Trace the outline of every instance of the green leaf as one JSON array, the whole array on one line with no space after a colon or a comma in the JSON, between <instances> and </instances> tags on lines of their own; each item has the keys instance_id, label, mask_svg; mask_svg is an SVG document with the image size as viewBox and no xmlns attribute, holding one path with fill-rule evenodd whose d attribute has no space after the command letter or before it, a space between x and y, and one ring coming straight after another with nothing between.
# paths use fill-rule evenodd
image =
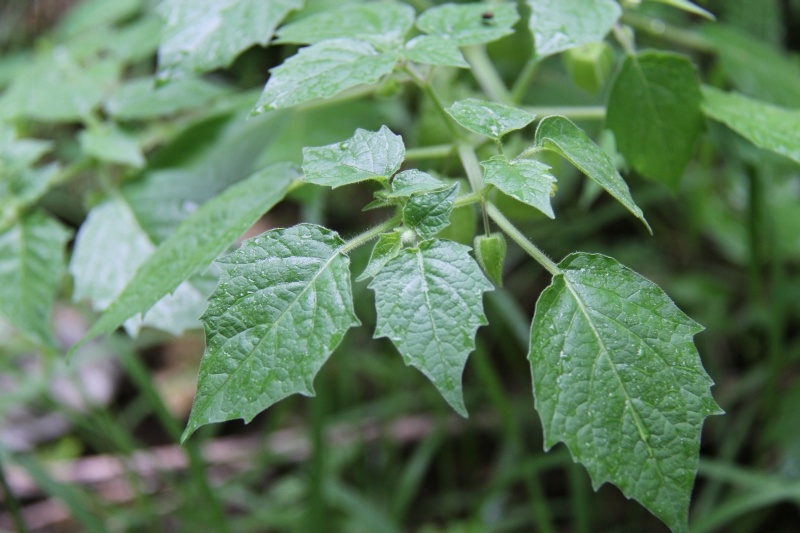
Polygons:
<instances>
[{"instance_id":1,"label":"green leaf","mask_svg":"<svg viewBox=\"0 0 800 533\"><path fill-rule=\"evenodd\" d=\"M800 111L776 106L755 100L736 93L727 93L705 85L702 89L703 99L702 110L711 118L724 124L751 142L756 146L780 154L800 163Z\"/></svg>"},{"instance_id":2,"label":"green leaf","mask_svg":"<svg viewBox=\"0 0 800 533\"><path fill-rule=\"evenodd\" d=\"M159 6L159 10L166 22L158 55L159 70L158 79L164 81L182 78L230 65L239 53L255 44L267 45L272 38L275 29L291 11L302 8L303 0L163 0Z\"/></svg>"},{"instance_id":3,"label":"green leaf","mask_svg":"<svg viewBox=\"0 0 800 533\"><path fill-rule=\"evenodd\" d=\"M449 241L433 239L421 242L417 248L407 248L385 265L368 287L375 291L377 315L376 338L387 337L394 343L406 363L420 369L434 384L448 403L462 416L467 416L462 393L462 374L468 355L474 348L474 337L478 327L487 323L483 310L482 295L493 288L469 253L469 247Z\"/></svg>"},{"instance_id":4,"label":"green leaf","mask_svg":"<svg viewBox=\"0 0 800 533\"><path fill-rule=\"evenodd\" d=\"M0 314L23 333L39 343L52 346L54 341L50 325L50 316L65 268L65 245L72 234L57 221L39 212L34 212L22 219L19 223L0 234Z\"/></svg>"},{"instance_id":5,"label":"green leaf","mask_svg":"<svg viewBox=\"0 0 800 533\"><path fill-rule=\"evenodd\" d=\"M62 47L58 47L50 52L41 54L35 58L27 68L20 72L12 83L0 97L0 119L25 117L37 120L51 122L76 122L84 120L101 102L108 91L116 83L122 66L116 59L110 58L92 62L87 65L81 64Z\"/></svg>"},{"instance_id":6,"label":"green leaf","mask_svg":"<svg viewBox=\"0 0 800 533\"><path fill-rule=\"evenodd\" d=\"M463 4L445 4L428 9L418 17L416 25L424 33L435 35L453 41L459 46L467 46L483 44L497 40L514 32L513 27L519 19L515 3L506 2L495 2L489 5L481 3Z\"/></svg>"},{"instance_id":7,"label":"green leaf","mask_svg":"<svg viewBox=\"0 0 800 533\"><path fill-rule=\"evenodd\" d=\"M588 43L602 41L620 17L622 11L618 4L611 0L528 0L527 3L531 10L529 27L534 37L535 48L537 57L542 58Z\"/></svg>"},{"instance_id":8,"label":"green leaf","mask_svg":"<svg viewBox=\"0 0 800 533\"><path fill-rule=\"evenodd\" d=\"M686 166L694 154L697 140L704 124L700 106L701 95L699 78L694 64L685 56L667 52L647 51L634 56L627 57L613 84L609 98L607 113L607 126L614 133L617 148L631 166L644 176L662 183L675 190L678 186Z\"/></svg>"},{"instance_id":9,"label":"green leaf","mask_svg":"<svg viewBox=\"0 0 800 533\"><path fill-rule=\"evenodd\" d=\"M360 276L355 281L363 281L376 275L386 264L390 260L398 255L402 247L401 232L396 230L390 233L385 233L380 235L378 240L374 246L367 266Z\"/></svg>"},{"instance_id":10,"label":"green leaf","mask_svg":"<svg viewBox=\"0 0 800 533\"><path fill-rule=\"evenodd\" d=\"M449 217L459 189L459 183L455 183L450 187L438 192L424 193L412 196L407 202L402 211L402 220L405 225L414 229L424 239L431 237L450 224Z\"/></svg>"},{"instance_id":11,"label":"green leaf","mask_svg":"<svg viewBox=\"0 0 800 533\"><path fill-rule=\"evenodd\" d=\"M14 223L19 215L23 213L24 209L32 205L44 195L50 187L59 167L56 162L39 168L30 168L36 161L52 149L52 142L35 139L17 139L13 130L0 125L0 232L4 231Z\"/></svg>"},{"instance_id":12,"label":"green leaf","mask_svg":"<svg viewBox=\"0 0 800 533\"><path fill-rule=\"evenodd\" d=\"M650 0L648 1L663 3L688 12L702 16L710 20L715 20L715 16L710 12L700 7L688 0Z\"/></svg>"},{"instance_id":13,"label":"green leaf","mask_svg":"<svg viewBox=\"0 0 800 533\"><path fill-rule=\"evenodd\" d=\"M412 196L413 194L429 192L444 188L446 184L440 180L429 174L415 169L411 169L398 173L392 180L391 186L392 192L385 194L385 198L399 198Z\"/></svg>"},{"instance_id":14,"label":"green leaf","mask_svg":"<svg viewBox=\"0 0 800 533\"><path fill-rule=\"evenodd\" d=\"M412 39L406 43L405 47L401 52L404 57L411 61L424 64L456 67L459 68L469 68L470 66L463 56L457 44L452 41L439 36L427 35L421 35Z\"/></svg>"},{"instance_id":15,"label":"green leaf","mask_svg":"<svg viewBox=\"0 0 800 533\"><path fill-rule=\"evenodd\" d=\"M471 98L456 102L446 109L447 113L462 126L471 131L490 138L498 140L509 132L521 129L528 125L535 119L535 115L521 109L512 106Z\"/></svg>"},{"instance_id":16,"label":"green leaf","mask_svg":"<svg viewBox=\"0 0 800 533\"><path fill-rule=\"evenodd\" d=\"M150 257L127 272L114 271L123 277L121 293L98 303L108 308L86 335L84 341L92 337L113 331L128 318L138 313L144 313L165 296L178 288L182 282L203 271L224 251L265 213L283 198L291 181L299 176L299 172L292 164L275 164L230 187L224 192L201 206L177 227L175 231L153 251L149 241L141 243L140 252L131 247L132 252ZM73 268L75 275L91 284L93 273L85 273L92 263L89 258L84 259L79 253L84 253L84 247L79 245ZM87 290L76 282L76 297L92 296ZM124 227L133 228L137 227L136 220L128 220ZM147 239L142 234L132 234L127 239ZM116 216L130 216L122 212ZM131 265L127 260L122 265Z\"/></svg>"},{"instance_id":17,"label":"green leaf","mask_svg":"<svg viewBox=\"0 0 800 533\"><path fill-rule=\"evenodd\" d=\"M133 277L142 263L153 253L155 247L135 216L129 204L120 196L115 196L93 208L78 233L69 269L74 279L73 299L77 301L85 299L91 300L93 308L99 311L107 308L116 299ZM164 298L144 316L134 316L138 311L128 313L112 326L100 332L98 324L105 322L103 316L81 342L105 331L110 332L123 322L128 333L135 336L144 324L178 335L187 329L199 327L198 317L204 310L206 305L204 292L187 282L174 289L174 294ZM71 347L71 352L75 351L81 344Z\"/></svg>"},{"instance_id":18,"label":"green leaf","mask_svg":"<svg viewBox=\"0 0 800 533\"><path fill-rule=\"evenodd\" d=\"M397 60L396 53L380 52L367 42L349 39L333 39L314 44L301 50L281 65L271 70L271 76L253 112L257 114L268 110L289 107L314 99L329 98L345 90L358 85L375 83L383 76L391 73Z\"/></svg>"},{"instance_id":19,"label":"green leaf","mask_svg":"<svg viewBox=\"0 0 800 533\"><path fill-rule=\"evenodd\" d=\"M560 441L566 444L574 458L588 469L595 489L607 481L616 484L628 498L635 498L675 531L687 531L688 508L698 462L700 434L704 417L721 412L708 391L713 382L704 370L691 337L703 329L680 311L658 286L606 256L578 253L569 256L559 264L562 274L556 275L537 303L531 331L530 352L536 407L542 419L546 450Z\"/></svg>"},{"instance_id":20,"label":"green leaf","mask_svg":"<svg viewBox=\"0 0 800 533\"><path fill-rule=\"evenodd\" d=\"M484 178L486 183L494 185L503 192L522 202L535 207L551 219L555 217L550 201L554 184L556 180L550 173L550 166L535 160L516 160L509 162L501 157L494 157L480 164L484 169Z\"/></svg>"},{"instance_id":21,"label":"green leaf","mask_svg":"<svg viewBox=\"0 0 800 533\"><path fill-rule=\"evenodd\" d=\"M161 87L156 87L155 82L151 77L130 79L122 84L117 89L106 101L104 107L107 113L119 120L141 120L152 119L202 107L213 100L231 92L220 85L199 79L187 79L176 81Z\"/></svg>"},{"instance_id":22,"label":"green leaf","mask_svg":"<svg viewBox=\"0 0 800 533\"><path fill-rule=\"evenodd\" d=\"M503 284L503 269L507 248L506 242L502 233L492 233L488 235L477 235L474 239L474 244L473 249L477 260L483 270L492 282L500 288Z\"/></svg>"},{"instance_id":23,"label":"green leaf","mask_svg":"<svg viewBox=\"0 0 800 533\"><path fill-rule=\"evenodd\" d=\"M113 125L98 125L82 131L78 135L82 150L87 154L104 161L126 165L136 168L144 167L145 160L140 147L136 139L122 131Z\"/></svg>"},{"instance_id":24,"label":"green leaf","mask_svg":"<svg viewBox=\"0 0 800 533\"><path fill-rule=\"evenodd\" d=\"M339 187L370 179L388 180L400 168L405 156L405 147L401 137L391 132L385 125L378 132L371 132L358 128L353 137L345 141L320 147L303 148L303 170L305 174L304 180L310 183L333 187Z\"/></svg>"},{"instance_id":25,"label":"green leaf","mask_svg":"<svg viewBox=\"0 0 800 533\"><path fill-rule=\"evenodd\" d=\"M640 209L635 203L625 182L617 171L608 155L597 145L579 128L567 118L559 116L550 116L540 122L535 135L536 144L541 147L552 150L564 157L590 178L601 186L635 216L642 221L650 232L652 232Z\"/></svg>"},{"instance_id":26,"label":"green leaf","mask_svg":"<svg viewBox=\"0 0 800 533\"><path fill-rule=\"evenodd\" d=\"M778 105L795 108L800 107L800 64L795 57L778 50L769 44L733 27L717 24L703 25L703 35L715 50L719 65L736 90L750 97Z\"/></svg>"},{"instance_id":27,"label":"green leaf","mask_svg":"<svg viewBox=\"0 0 800 533\"><path fill-rule=\"evenodd\" d=\"M185 441L200 425L240 418L247 422L272 404L294 393L310 396L314 394L313 379L350 327L360 324L353 309L348 257L338 251L344 243L336 233L318 226L303 224L291 228L272 230L245 242L239 250L216 261L222 271L219 285L211 297L208 310L202 318L206 334L206 350L200 366L197 395L182 440Z\"/></svg>"},{"instance_id":28,"label":"green leaf","mask_svg":"<svg viewBox=\"0 0 800 533\"><path fill-rule=\"evenodd\" d=\"M311 44L330 39L343 38L362 39L368 37L377 37L398 41L405 36L414 24L415 11L410 5L394 2L375 2L364 4L348 4L329 10L323 11L284 26L279 30L277 42L282 43Z\"/></svg>"}]
</instances>

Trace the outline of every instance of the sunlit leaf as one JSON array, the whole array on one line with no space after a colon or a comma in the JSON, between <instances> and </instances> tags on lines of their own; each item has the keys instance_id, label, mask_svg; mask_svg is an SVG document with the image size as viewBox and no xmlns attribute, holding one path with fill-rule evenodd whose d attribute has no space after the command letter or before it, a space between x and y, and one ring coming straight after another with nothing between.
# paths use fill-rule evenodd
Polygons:
<instances>
[{"instance_id":1,"label":"sunlit leaf","mask_svg":"<svg viewBox=\"0 0 800 533\"><path fill-rule=\"evenodd\" d=\"M202 318L206 334L206 350L201 363L196 397L182 441L186 439L199 427L206 424L240 418L247 422L272 404L294 393L312 396L314 377L350 327L360 324L354 313L348 258L338 251L343 242L336 233L318 226L303 224L291 228L272 230L245 242L239 250L216 261L222 271L219 285L210 298L208 310Z\"/></svg>"},{"instance_id":2,"label":"sunlit leaf","mask_svg":"<svg viewBox=\"0 0 800 533\"><path fill-rule=\"evenodd\" d=\"M703 328L683 314L659 287L607 256L579 253L570 255L557 266L563 271L539 297L531 329L530 354L536 405L543 424L546 449L564 441L574 458L588 469L595 489L607 481L617 485L627 497L636 499L675 531L686 531L689 504L697 467L701 428L705 417L721 412L708 391L713 382L705 372L692 339Z\"/></svg>"},{"instance_id":3,"label":"sunlit leaf","mask_svg":"<svg viewBox=\"0 0 800 533\"><path fill-rule=\"evenodd\" d=\"M159 5L159 10L166 22L158 57L159 66L158 79L163 80L172 80L230 65L239 53L255 44L266 45L272 38L274 30L289 13L304 6L301 0L164 0Z\"/></svg>"},{"instance_id":4,"label":"sunlit leaf","mask_svg":"<svg viewBox=\"0 0 800 533\"><path fill-rule=\"evenodd\" d=\"M611 0L528 0L527 3L531 11L529 26L534 38L536 54L540 58L548 56L588 43L602 41L620 17L622 11L619 5Z\"/></svg>"},{"instance_id":5,"label":"sunlit leaf","mask_svg":"<svg viewBox=\"0 0 800 533\"><path fill-rule=\"evenodd\" d=\"M448 403L462 416L467 416L462 393L462 373L469 354L474 348L474 337L478 327L487 323L483 310L482 295L493 288L469 253L469 247L448 241L434 239L421 242L418 247L405 249L382 268L369 286L375 292L378 320L374 337L387 337L395 344L406 363L420 369L434 384Z\"/></svg>"}]
</instances>

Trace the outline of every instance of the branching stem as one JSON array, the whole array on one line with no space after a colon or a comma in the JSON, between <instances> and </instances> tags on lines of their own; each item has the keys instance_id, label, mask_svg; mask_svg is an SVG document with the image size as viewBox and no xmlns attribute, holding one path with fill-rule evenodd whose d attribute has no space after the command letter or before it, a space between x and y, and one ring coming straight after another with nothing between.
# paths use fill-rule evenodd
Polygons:
<instances>
[{"instance_id":1,"label":"branching stem","mask_svg":"<svg viewBox=\"0 0 800 533\"><path fill-rule=\"evenodd\" d=\"M401 220L401 216L398 214L375 227L360 234L347 241L339 250L340 253L345 254L377 237L381 234L392 229L398 225Z\"/></svg>"}]
</instances>

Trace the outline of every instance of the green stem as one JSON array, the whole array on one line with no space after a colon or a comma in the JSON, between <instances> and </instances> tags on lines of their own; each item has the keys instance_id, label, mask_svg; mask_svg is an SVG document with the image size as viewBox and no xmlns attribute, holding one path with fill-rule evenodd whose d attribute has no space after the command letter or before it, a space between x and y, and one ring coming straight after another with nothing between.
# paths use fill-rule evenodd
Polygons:
<instances>
[{"instance_id":1,"label":"green stem","mask_svg":"<svg viewBox=\"0 0 800 533\"><path fill-rule=\"evenodd\" d=\"M474 149L471 145L464 143L460 143L457 148L459 156L467 176L469 182L473 192L480 191L483 189L483 180L481 168Z\"/></svg>"},{"instance_id":2,"label":"green stem","mask_svg":"<svg viewBox=\"0 0 800 533\"><path fill-rule=\"evenodd\" d=\"M414 82L426 95L442 117L455 138L463 140L464 136L451 116L446 112L445 107L439 96L428 81L421 78L409 65L405 65L404 70L411 78Z\"/></svg>"},{"instance_id":3,"label":"green stem","mask_svg":"<svg viewBox=\"0 0 800 533\"><path fill-rule=\"evenodd\" d=\"M453 144L443 144L431 146L407 149L405 155L405 160L415 160L438 159L445 158L452 154L456 146Z\"/></svg>"},{"instance_id":4,"label":"green stem","mask_svg":"<svg viewBox=\"0 0 800 533\"><path fill-rule=\"evenodd\" d=\"M518 230L503 214L493 203L487 203L487 211L490 218L513 240L527 253L543 266L549 272L554 276L562 274L562 272L555 263L551 260Z\"/></svg>"},{"instance_id":5,"label":"green stem","mask_svg":"<svg viewBox=\"0 0 800 533\"><path fill-rule=\"evenodd\" d=\"M485 46L471 46L462 48L465 58L470 65L477 82L486 94L494 101L506 104L512 104L514 100L497 71L494 65L487 54Z\"/></svg>"},{"instance_id":6,"label":"green stem","mask_svg":"<svg viewBox=\"0 0 800 533\"><path fill-rule=\"evenodd\" d=\"M460 196L455 200L453 207L454 209L480 202L484 198L483 191L477 191Z\"/></svg>"},{"instance_id":7,"label":"green stem","mask_svg":"<svg viewBox=\"0 0 800 533\"><path fill-rule=\"evenodd\" d=\"M702 36L694 32L678 28L665 23L659 19L652 18L629 12L625 12L622 17L622 23L630 26L649 35L660 38L680 46L697 51L710 53L714 51L714 46Z\"/></svg>"},{"instance_id":8,"label":"green stem","mask_svg":"<svg viewBox=\"0 0 800 533\"><path fill-rule=\"evenodd\" d=\"M554 115L559 115L564 116L573 120L604 120L606 113L606 108L603 106L527 106L522 109L534 114L539 118Z\"/></svg>"},{"instance_id":9,"label":"green stem","mask_svg":"<svg viewBox=\"0 0 800 533\"><path fill-rule=\"evenodd\" d=\"M511 93L511 99L513 103L518 104L522 101L529 86L533 80L539 65L539 61L535 59L530 59L525 65L512 86Z\"/></svg>"},{"instance_id":10,"label":"green stem","mask_svg":"<svg viewBox=\"0 0 800 533\"><path fill-rule=\"evenodd\" d=\"M375 227L354 237L346 242L343 246L339 248L338 253L345 254L377 237L381 234L392 229L400 223L401 219L400 215L396 215Z\"/></svg>"},{"instance_id":11,"label":"green stem","mask_svg":"<svg viewBox=\"0 0 800 533\"><path fill-rule=\"evenodd\" d=\"M636 54L635 44L633 40L633 32L628 28L622 26L622 25L618 23L613 26L613 32L616 39L628 55L635 56Z\"/></svg>"}]
</instances>

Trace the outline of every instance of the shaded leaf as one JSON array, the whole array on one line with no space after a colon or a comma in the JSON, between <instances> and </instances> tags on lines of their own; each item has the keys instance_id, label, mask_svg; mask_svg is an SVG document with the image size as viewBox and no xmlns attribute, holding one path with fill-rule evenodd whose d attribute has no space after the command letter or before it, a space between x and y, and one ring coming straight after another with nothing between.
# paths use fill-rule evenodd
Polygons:
<instances>
[{"instance_id":1,"label":"shaded leaf","mask_svg":"<svg viewBox=\"0 0 800 533\"><path fill-rule=\"evenodd\" d=\"M277 42L284 43L311 44L330 39L341 38L363 39L367 37L379 37L389 40L400 40L413 27L415 12L410 5L394 2L374 2L365 4L348 4L332 9L323 11L283 26L278 32Z\"/></svg>"},{"instance_id":2,"label":"shaded leaf","mask_svg":"<svg viewBox=\"0 0 800 533\"><path fill-rule=\"evenodd\" d=\"M94 336L111 332L132 315L146 312L162 298L175 290L187 279L202 272L266 212L283 198L291 181L299 177L299 172L292 164L275 164L234 185L199 208L178 226L172 234L153 251L151 243L141 233L128 236L132 243L142 241L140 246L128 248L139 257L148 257L140 264L135 261L123 261L130 271L115 273L123 278L115 287L125 287L111 296L113 300L95 301L108 309L86 334L84 341ZM85 248L82 244L76 252L75 276L88 281L92 290L96 287L91 283L92 273L85 274L92 262L79 259ZM84 291L76 281L76 297L91 296ZM135 220L127 220L127 227L132 229L138 226ZM123 212L116 216L131 216Z\"/></svg>"},{"instance_id":3,"label":"shaded leaf","mask_svg":"<svg viewBox=\"0 0 800 533\"><path fill-rule=\"evenodd\" d=\"M765 42L732 27L719 24L708 24L703 27L703 35L710 43L716 53L719 65L736 90L750 97L787 107L800 108L800 65L794 57L779 50ZM754 20L747 23L752 25Z\"/></svg>"},{"instance_id":4,"label":"shaded leaf","mask_svg":"<svg viewBox=\"0 0 800 533\"><path fill-rule=\"evenodd\" d=\"M686 56L667 52L647 51L634 56L627 57L615 80L610 93L607 112L607 126L614 133L617 148L631 166L644 176L658 181L676 190L685 167L694 155L697 140L703 127L703 118L700 109L700 85L696 67Z\"/></svg>"},{"instance_id":5,"label":"shaded leaf","mask_svg":"<svg viewBox=\"0 0 800 533\"><path fill-rule=\"evenodd\" d=\"M471 131L493 139L499 139L511 131L522 129L535 119L535 115L513 106L471 98L456 102L446 109L447 113L462 126Z\"/></svg>"},{"instance_id":6,"label":"shaded leaf","mask_svg":"<svg viewBox=\"0 0 800 533\"><path fill-rule=\"evenodd\" d=\"M465 59L456 42L434 35L420 35L410 40L401 52L404 57L411 61L424 64L456 67L459 68L469 68L470 66Z\"/></svg>"},{"instance_id":7,"label":"shaded leaf","mask_svg":"<svg viewBox=\"0 0 800 533\"><path fill-rule=\"evenodd\" d=\"M126 165L136 168L144 167L145 160L140 147L136 139L122 131L113 125L98 125L82 131L78 135L82 150L87 154L103 161Z\"/></svg>"},{"instance_id":8,"label":"shaded leaf","mask_svg":"<svg viewBox=\"0 0 800 533\"><path fill-rule=\"evenodd\" d=\"M540 122L535 135L536 144L541 147L552 150L564 157L591 179L595 181L623 205L627 209L645 224L648 230L652 232L640 209L634 202L627 185L614 166L608 155L597 145L579 128L567 118L559 116L550 116Z\"/></svg>"},{"instance_id":9,"label":"shaded leaf","mask_svg":"<svg viewBox=\"0 0 800 533\"><path fill-rule=\"evenodd\" d=\"M186 440L200 425L240 418L247 422L272 404L292 394L314 395L313 379L349 328L359 324L353 309L348 257L338 251L343 242L333 231L309 224L302 224L291 228L272 230L244 242L239 250L216 261L222 271L219 285L210 298L208 310L202 318L206 334L206 349L201 363L196 397L182 440Z\"/></svg>"},{"instance_id":10,"label":"shaded leaf","mask_svg":"<svg viewBox=\"0 0 800 533\"><path fill-rule=\"evenodd\" d=\"M611 0L528 0L527 3L531 10L529 27L534 37L536 54L540 59L584 44L602 41L620 17L622 11L618 4Z\"/></svg>"},{"instance_id":11,"label":"shaded leaf","mask_svg":"<svg viewBox=\"0 0 800 533\"><path fill-rule=\"evenodd\" d=\"M159 10L166 22L158 56L159 69L158 79L163 81L182 78L230 65L239 53L255 44L266 45L272 38L274 30L289 13L304 6L302 0L163 0L159 5Z\"/></svg>"},{"instance_id":12,"label":"shaded leaf","mask_svg":"<svg viewBox=\"0 0 800 533\"><path fill-rule=\"evenodd\" d=\"M353 137L345 141L320 147L303 148L303 170L305 174L304 180L314 184L335 187L352 184L369 179L387 180L400 168L405 156L405 147L401 137L391 132L385 125L378 132L371 132L358 128Z\"/></svg>"},{"instance_id":13,"label":"shaded leaf","mask_svg":"<svg viewBox=\"0 0 800 533\"><path fill-rule=\"evenodd\" d=\"M0 97L0 118L13 118L22 117L51 122L78 122L84 120L101 102L120 74L121 65L116 59L110 58L92 62L83 66L62 47L57 47L51 51L38 55L29 66L20 72L11 84Z\"/></svg>"},{"instance_id":14,"label":"shaded leaf","mask_svg":"<svg viewBox=\"0 0 800 533\"><path fill-rule=\"evenodd\" d=\"M15 225L0 234L0 314L24 334L39 343L52 346L54 342L51 330L50 319L52 308L65 268L65 245L72 234L58 222L39 212L34 212L23 218Z\"/></svg>"},{"instance_id":15,"label":"shaded leaf","mask_svg":"<svg viewBox=\"0 0 800 533\"><path fill-rule=\"evenodd\" d=\"M51 186L59 167L56 162L39 168L31 168L36 161L52 149L52 142L35 139L16 139L13 130L0 126L0 232L5 231L23 213L24 209L32 205L44 195Z\"/></svg>"},{"instance_id":16,"label":"shaded leaf","mask_svg":"<svg viewBox=\"0 0 800 533\"><path fill-rule=\"evenodd\" d=\"M116 119L127 120L140 120L156 118L198 108L217 98L231 92L220 85L199 79L190 78L174 82L157 88L152 77L131 79L122 84L109 96L104 105L106 111Z\"/></svg>"},{"instance_id":17,"label":"shaded leaf","mask_svg":"<svg viewBox=\"0 0 800 533\"><path fill-rule=\"evenodd\" d=\"M776 106L746 97L737 93L727 93L705 85L702 89L703 99L702 110L711 118L724 124L757 146L785 156L800 163L800 111Z\"/></svg>"},{"instance_id":18,"label":"shaded leaf","mask_svg":"<svg viewBox=\"0 0 800 533\"><path fill-rule=\"evenodd\" d=\"M470 4L444 4L428 9L418 17L416 25L422 32L451 40L459 46L468 46L488 43L497 40L514 32L513 27L519 18L515 4L508 2L495 2L491 4L474 3Z\"/></svg>"},{"instance_id":19,"label":"shaded leaf","mask_svg":"<svg viewBox=\"0 0 800 533\"><path fill-rule=\"evenodd\" d=\"M419 247L406 249L385 265L368 286L375 291L377 315L376 338L387 337L394 343L406 363L420 369L434 384L448 403L462 416L467 416L462 393L462 373L469 354L474 348L474 337L478 327L487 323L483 310L482 295L493 288L469 253L469 247L449 241L433 239L419 243Z\"/></svg>"},{"instance_id":20,"label":"shaded leaf","mask_svg":"<svg viewBox=\"0 0 800 533\"><path fill-rule=\"evenodd\" d=\"M574 458L588 469L595 489L607 481L617 485L627 497L636 499L675 531L687 531L688 508L698 462L700 434L704 417L721 412L708 391L713 382L704 370L691 337L703 329L680 311L659 287L607 256L579 253L569 255L559 264L562 274L556 275L537 303L531 331L530 354L536 405L542 419L546 449L564 441Z\"/></svg>"},{"instance_id":21,"label":"shaded leaf","mask_svg":"<svg viewBox=\"0 0 800 533\"><path fill-rule=\"evenodd\" d=\"M516 160L509 162L501 157L494 157L480 164L484 169L484 179L486 183L494 185L503 192L522 202L535 207L551 219L555 217L550 201L554 184L556 180L550 173L550 166L535 160Z\"/></svg>"},{"instance_id":22,"label":"shaded leaf","mask_svg":"<svg viewBox=\"0 0 800 533\"><path fill-rule=\"evenodd\" d=\"M404 206L402 213L402 220L405 225L414 229L423 239L431 237L449 225L449 218L460 185L456 183L450 187L441 191L418 194L411 197Z\"/></svg>"},{"instance_id":23,"label":"shaded leaf","mask_svg":"<svg viewBox=\"0 0 800 533\"><path fill-rule=\"evenodd\" d=\"M322 98L329 98L347 89L358 85L375 83L383 76L391 73L397 60L396 53L380 52L368 42L349 39L334 39L320 42L304 48L281 65L271 70L271 76L253 112L260 113L268 110L288 107L310 100Z\"/></svg>"},{"instance_id":24,"label":"shaded leaf","mask_svg":"<svg viewBox=\"0 0 800 533\"><path fill-rule=\"evenodd\" d=\"M376 275L385 265L390 260L397 256L402 247L401 235L400 231L393 231L393 232L381 234L378 240L374 246L367 266L360 276L355 281L363 281Z\"/></svg>"},{"instance_id":25,"label":"shaded leaf","mask_svg":"<svg viewBox=\"0 0 800 533\"><path fill-rule=\"evenodd\" d=\"M105 310L116 299L133 277L142 263L153 253L155 246L141 226L125 199L119 196L109 199L93 208L78 233L69 267L74 280L73 300L89 299L94 309L100 311ZM199 327L198 319L206 307L205 294L192 284L187 282L174 289L174 294L165 297L149 312L142 317L137 315L138 310L127 313L109 327L102 316L81 342L104 332L110 332L124 322L125 330L132 335L136 335L144 324L178 335L187 329ZM78 348L79 344L71 348L72 353Z\"/></svg>"}]
</instances>

